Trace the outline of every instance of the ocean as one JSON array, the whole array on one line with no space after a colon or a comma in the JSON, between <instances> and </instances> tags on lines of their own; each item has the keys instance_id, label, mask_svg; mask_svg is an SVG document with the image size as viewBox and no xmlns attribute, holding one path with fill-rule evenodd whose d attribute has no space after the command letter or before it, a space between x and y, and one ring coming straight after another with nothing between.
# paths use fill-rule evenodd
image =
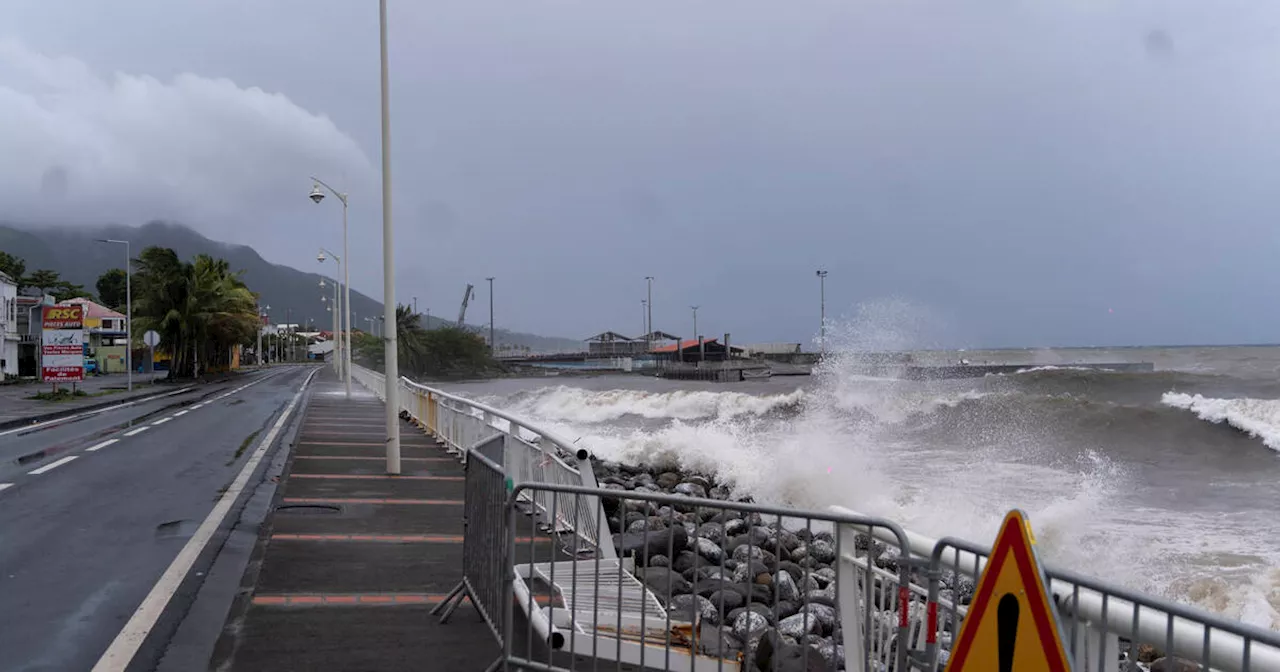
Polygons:
<instances>
[{"instance_id":1,"label":"ocean","mask_svg":"<svg viewBox=\"0 0 1280 672\"><path fill-rule=\"evenodd\" d=\"M1174 348L1058 349L914 353L922 363L991 362L1026 364L1022 372L971 379L917 382L857 375L852 364L833 356L812 376L726 384L663 380L633 375L507 379L446 385L446 389L515 412L581 443L605 460L667 465L714 475L757 500L811 508L834 504L895 519L909 529L933 536L955 535L990 544L1003 515L1015 506L1028 513L1046 561L1196 605L1266 628L1280 629L1280 347L1182 347ZM1153 361L1154 373L1119 373L1069 368L1071 362Z\"/></svg>"}]
</instances>

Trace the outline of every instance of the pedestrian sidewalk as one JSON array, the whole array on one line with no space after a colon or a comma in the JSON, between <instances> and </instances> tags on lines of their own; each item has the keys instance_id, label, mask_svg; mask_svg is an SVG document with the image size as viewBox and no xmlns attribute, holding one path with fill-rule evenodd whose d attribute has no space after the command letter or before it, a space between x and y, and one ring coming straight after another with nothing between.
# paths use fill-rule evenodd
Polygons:
<instances>
[{"instance_id":1,"label":"pedestrian sidewalk","mask_svg":"<svg viewBox=\"0 0 1280 672\"><path fill-rule=\"evenodd\" d=\"M282 475L273 513L264 525L238 597L216 648L210 670L483 670L501 654L494 635L468 600L445 625L428 613L462 578L463 468L455 457L408 422L401 431L402 475L386 476L384 457L384 405L363 387L355 385L348 400L336 375L326 367L313 386L292 451Z\"/></svg>"},{"instance_id":2,"label":"pedestrian sidewalk","mask_svg":"<svg viewBox=\"0 0 1280 672\"><path fill-rule=\"evenodd\" d=\"M135 374L133 378L134 388L132 392L127 391L127 377L124 373L87 377L85 381L76 383L76 388L83 391L88 395L55 402L29 398L37 393L51 391L54 384L47 382L16 383L0 385L0 427L27 424L142 397L177 389L167 384L151 384L152 374ZM166 371L153 374L158 381L166 376ZM60 387L70 387L64 383Z\"/></svg>"}]
</instances>

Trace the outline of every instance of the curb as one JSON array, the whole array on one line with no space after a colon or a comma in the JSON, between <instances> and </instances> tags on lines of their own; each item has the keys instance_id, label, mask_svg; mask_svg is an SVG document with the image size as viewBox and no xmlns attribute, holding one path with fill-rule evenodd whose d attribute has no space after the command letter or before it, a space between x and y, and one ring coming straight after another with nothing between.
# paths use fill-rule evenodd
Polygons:
<instances>
[{"instance_id":1,"label":"curb","mask_svg":"<svg viewBox=\"0 0 1280 672\"><path fill-rule=\"evenodd\" d=\"M0 430L6 430L58 419L84 412L96 410L123 403L142 401L173 392L175 390L161 390L151 394L139 394L135 396L118 397L110 400L68 408L48 413L23 417L10 420L0 421Z\"/></svg>"}]
</instances>

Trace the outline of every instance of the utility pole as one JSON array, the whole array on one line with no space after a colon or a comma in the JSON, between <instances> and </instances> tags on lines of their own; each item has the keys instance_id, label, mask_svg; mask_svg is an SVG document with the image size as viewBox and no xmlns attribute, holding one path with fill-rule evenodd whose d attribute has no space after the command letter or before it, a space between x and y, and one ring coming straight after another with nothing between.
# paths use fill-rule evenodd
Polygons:
<instances>
[{"instance_id":1,"label":"utility pole","mask_svg":"<svg viewBox=\"0 0 1280 672\"><path fill-rule=\"evenodd\" d=\"M646 349L649 342L648 335L649 331L648 318L646 315L647 299L641 299L642 311L642 318L643 332L645 335L646 345Z\"/></svg>"},{"instance_id":2,"label":"utility pole","mask_svg":"<svg viewBox=\"0 0 1280 672\"><path fill-rule=\"evenodd\" d=\"M691 306L693 317L693 338L698 338L697 319L697 312L700 306L695 305Z\"/></svg>"},{"instance_id":3,"label":"utility pole","mask_svg":"<svg viewBox=\"0 0 1280 672\"><path fill-rule=\"evenodd\" d=\"M393 237L390 122L389 111L389 84L387 34L386 0L379 0L381 87L381 144L384 294L385 329L388 333L385 339L385 380L386 472L391 475L401 474L399 402L398 398L399 382L394 271L395 246Z\"/></svg>"},{"instance_id":4,"label":"utility pole","mask_svg":"<svg viewBox=\"0 0 1280 672\"><path fill-rule=\"evenodd\" d=\"M646 343L648 349L652 350L651 339L653 330L652 313L652 288L653 276L646 276L648 296L647 297L647 322Z\"/></svg>"},{"instance_id":5,"label":"utility pole","mask_svg":"<svg viewBox=\"0 0 1280 672\"><path fill-rule=\"evenodd\" d=\"M825 282L828 272L820 269L815 272L820 281L820 318L821 322L820 331L820 345L821 353L825 354L826 350L825 345Z\"/></svg>"},{"instance_id":6,"label":"utility pole","mask_svg":"<svg viewBox=\"0 0 1280 672\"><path fill-rule=\"evenodd\" d=\"M255 351L255 355L257 360L257 364L260 368L263 364L262 335L262 318L263 314L260 306L256 309L257 315L256 325L257 337L257 343Z\"/></svg>"},{"instance_id":7,"label":"utility pole","mask_svg":"<svg viewBox=\"0 0 1280 672\"><path fill-rule=\"evenodd\" d=\"M413 297L413 309L415 314L418 314L418 301L416 296Z\"/></svg>"},{"instance_id":8,"label":"utility pole","mask_svg":"<svg viewBox=\"0 0 1280 672\"><path fill-rule=\"evenodd\" d=\"M496 347L494 323L494 302L493 287L494 277L486 277L489 284L489 309L490 315L489 326L490 336L489 341L491 357L496 355Z\"/></svg>"}]
</instances>

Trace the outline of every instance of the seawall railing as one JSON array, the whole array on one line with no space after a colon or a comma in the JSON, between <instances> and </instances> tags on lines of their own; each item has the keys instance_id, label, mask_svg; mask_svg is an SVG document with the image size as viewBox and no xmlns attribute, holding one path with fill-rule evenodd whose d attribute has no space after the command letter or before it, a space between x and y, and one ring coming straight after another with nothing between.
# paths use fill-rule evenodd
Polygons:
<instances>
[{"instance_id":1,"label":"seawall railing","mask_svg":"<svg viewBox=\"0 0 1280 672\"><path fill-rule=\"evenodd\" d=\"M412 381L402 376L398 397L401 411L420 427L437 438L465 463L471 447L492 436L505 435L499 455L489 454L485 456L501 465L513 484L531 482L570 486L597 487L588 451L551 431L495 408ZM579 511L556 511L556 525L558 529L570 530L607 557L616 557L608 529L598 529L595 521L608 519L597 515L601 505L597 497L578 500ZM358 365L352 365L352 376L381 399L385 400L385 375ZM545 517L551 513L550 494L526 490L524 497Z\"/></svg>"},{"instance_id":2,"label":"seawall railing","mask_svg":"<svg viewBox=\"0 0 1280 672\"><path fill-rule=\"evenodd\" d=\"M896 557L876 556L862 542L836 544L833 590L848 654L840 667L849 670L884 672L903 668L931 672L946 668L950 645L968 610L963 581L976 581L985 566L991 548L955 538L935 539L890 525L858 525L852 521L872 518L842 507L830 507L825 513L790 509L770 514L811 521L838 520L842 528L899 551ZM1048 565L1045 569L1046 587L1055 602L1063 644L1072 659L1074 672L1140 672L1138 645L1155 646L1166 659L1163 670L1219 670L1223 672L1280 672L1280 632L1255 627L1191 606ZM600 558L617 559L603 500L639 503L663 498L642 493L603 490L596 485L587 449L507 412L402 378L400 382L401 411L466 461L471 447L501 469L516 497L535 507L541 520L554 521L549 534L568 533L598 550ZM575 614L567 624L529 608L526 612L545 635L558 626L572 628L585 614ZM382 375L355 365L352 375L382 399L385 381ZM495 580L525 585L508 547ZM685 499L691 507L747 507L720 501ZM727 669L719 656L715 662L701 661L695 669ZM612 659L626 658L616 642ZM557 562L547 566L554 580ZM578 563L569 561L565 566L577 572ZM538 665L534 669L563 669ZM525 573L538 569L531 563Z\"/></svg>"}]
</instances>

